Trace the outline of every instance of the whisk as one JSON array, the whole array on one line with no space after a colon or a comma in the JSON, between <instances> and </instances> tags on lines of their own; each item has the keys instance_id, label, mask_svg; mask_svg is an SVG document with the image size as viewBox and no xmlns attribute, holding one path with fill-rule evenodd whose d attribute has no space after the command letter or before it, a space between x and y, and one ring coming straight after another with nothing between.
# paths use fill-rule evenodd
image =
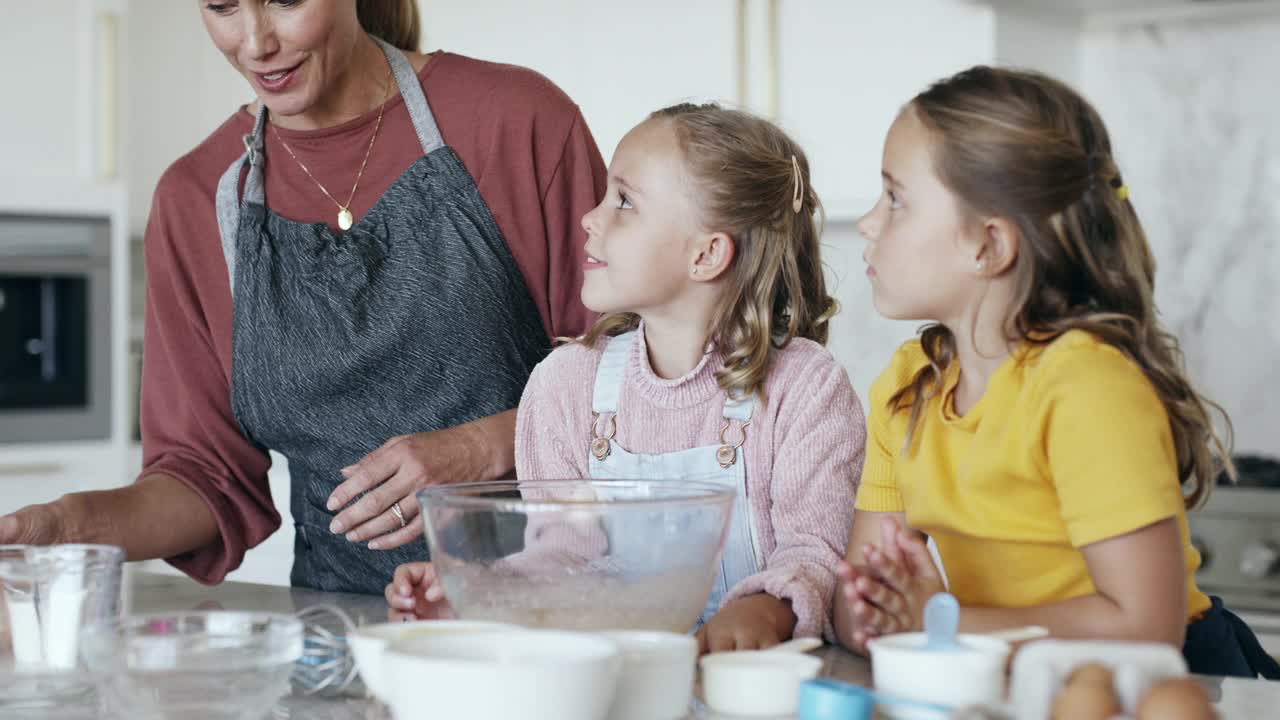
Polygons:
<instances>
[{"instance_id":1,"label":"whisk","mask_svg":"<svg viewBox=\"0 0 1280 720\"><path fill-rule=\"evenodd\" d=\"M304 625L304 645L302 657L297 661L291 678L294 688L305 695L335 695L347 690L357 675L356 665L346 638L354 631L355 625L350 616L342 609L333 605L316 605L301 610L295 615Z\"/></svg>"}]
</instances>

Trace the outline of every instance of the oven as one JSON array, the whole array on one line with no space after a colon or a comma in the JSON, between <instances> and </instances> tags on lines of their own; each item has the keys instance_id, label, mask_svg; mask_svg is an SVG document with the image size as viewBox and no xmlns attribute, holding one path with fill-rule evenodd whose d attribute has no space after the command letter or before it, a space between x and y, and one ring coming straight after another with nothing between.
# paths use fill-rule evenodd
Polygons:
<instances>
[{"instance_id":1,"label":"oven","mask_svg":"<svg viewBox=\"0 0 1280 720\"><path fill-rule=\"evenodd\" d=\"M0 215L0 443L15 443L104 439L110 436L111 403L109 222L92 218Z\"/></svg>"},{"instance_id":2,"label":"oven","mask_svg":"<svg viewBox=\"0 0 1280 720\"><path fill-rule=\"evenodd\" d=\"M1235 458L1241 477L1236 485L1219 484L1205 508L1188 514L1193 543L1202 556L1202 564L1196 578L1201 590L1222 597L1227 606L1250 625L1267 651L1280 658L1280 459L1243 455Z\"/></svg>"}]
</instances>

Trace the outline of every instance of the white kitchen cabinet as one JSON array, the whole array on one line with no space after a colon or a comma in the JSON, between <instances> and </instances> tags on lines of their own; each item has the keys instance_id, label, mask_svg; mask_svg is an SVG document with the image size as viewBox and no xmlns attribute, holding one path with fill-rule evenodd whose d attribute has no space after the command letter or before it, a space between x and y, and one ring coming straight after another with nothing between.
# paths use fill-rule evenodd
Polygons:
<instances>
[{"instance_id":1,"label":"white kitchen cabinet","mask_svg":"<svg viewBox=\"0 0 1280 720\"><path fill-rule=\"evenodd\" d=\"M0 86L4 87L5 109L0 116L0 156L6 160L0 168L0 180L15 180L29 177L111 181L119 172L121 156L119 109L127 101L126 88L116 57L127 26L127 0L45 0L10 4L0 28L0 44L6 61L0 64Z\"/></svg>"},{"instance_id":2,"label":"white kitchen cabinet","mask_svg":"<svg viewBox=\"0 0 1280 720\"><path fill-rule=\"evenodd\" d=\"M211 43L199 17L199 3L170 0L45 0L15 3L0 26L0 43L6 62L0 64L0 82L7 102L0 116L0 188L33 179L124 185L128 190L130 234L142 233L156 183L167 166L201 142L242 103L252 99L252 92Z\"/></svg>"},{"instance_id":3,"label":"white kitchen cabinet","mask_svg":"<svg viewBox=\"0 0 1280 720\"><path fill-rule=\"evenodd\" d=\"M534 5L524 0L419 0L423 19L424 49L441 49L477 58L532 67L549 78L579 104L607 162L621 137L651 112L664 106L687 100L734 101L736 96L737 0L654 0L631 4L593 0L541 0Z\"/></svg>"},{"instance_id":4,"label":"white kitchen cabinet","mask_svg":"<svg viewBox=\"0 0 1280 720\"><path fill-rule=\"evenodd\" d=\"M971 65L994 62L994 11L959 0L906 0L890 3L838 0L808 0L800 2L782 0L778 7L778 119L806 149L810 157L813 184L824 200L829 217L848 220L866 211L879 193L882 146L885 135L900 107L931 82Z\"/></svg>"},{"instance_id":5,"label":"white kitchen cabinet","mask_svg":"<svg viewBox=\"0 0 1280 720\"><path fill-rule=\"evenodd\" d=\"M720 0L692 3L682 0L655 0L626 13L621 4L586 0L546 0L532 13L521 0L421 0L426 46L536 68L566 90L580 106L607 160L621 135L655 108L686 99L715 99L773 116L805 146L813 166L814 182L833 217L852 218L878 193L882 138L899 107L927 83L969 65L995 60L995 11L958 0L909 0L897 3L849 2L845 0Z\"/></svg>"},{"instance_id":6,"label":"white kitchen cabinet","mask_svg":"<svg viewBox=\"0 0 1280 720\"><path fill-rule=\"evenodd\" d=\"M154 190L163 172L176 160L196 147L242 105L255 99L251 88L214 46L200 18L200 3L183 0L130 0L130 36L121 58L130 82L130 102L124 114L125 132L129 154L130 216L134 235L143 233Z\"/></svg>"},{"instance_id":7,"label":"white kitchen cabinet","mask_svg":"<svg viewBox=\"0 0 1280 720\"><path fill-rule=\"evenodd\" d=\"M116 446L104 443L53 443L43 446L0 446L0 516L30 505L50 502L67 493L102 489L126 484L134 479L124 455Z\"/></svg>"},{"instance_id":8,"label":"white kitchen cabinet","mask_svg":"<svg viewBox=\"0 0 1280 720\"><path fill-rule=\"evenodd\" d=\"M78 490L79 483L75 473L63 463L51 461L0 463L0 516L10 513L26 506L48 502L64 494Z\"/></svg>"}]
</instances>

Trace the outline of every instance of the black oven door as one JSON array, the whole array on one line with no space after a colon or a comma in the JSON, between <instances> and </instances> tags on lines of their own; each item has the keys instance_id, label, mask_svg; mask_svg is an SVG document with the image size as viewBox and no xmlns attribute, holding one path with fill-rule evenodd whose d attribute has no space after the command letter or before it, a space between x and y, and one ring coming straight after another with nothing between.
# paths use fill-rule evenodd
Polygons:
<instances>
[{"instance_id":1,"label":"black oven door","mask_svg":"<svg viewBox=\"0 0 1280 720\"><path fill-rule=\"evenodd\" d=\"M82 275L57 275L13 274L0 271L0 409L53 408L85 407L88 403L89 371L87 278Z\"/></svg>"},{"instance_id":2,"label":"black oven door","mask_svg":"<svg viewBox=\"0 0 1280 720\"><path fill-rule=\"evenodd\" d=\"M110 225L106 219L84 217L0 216L0 444L97 440L112 437L112 304L111 300Z\"/></svg>"}]
</instances>

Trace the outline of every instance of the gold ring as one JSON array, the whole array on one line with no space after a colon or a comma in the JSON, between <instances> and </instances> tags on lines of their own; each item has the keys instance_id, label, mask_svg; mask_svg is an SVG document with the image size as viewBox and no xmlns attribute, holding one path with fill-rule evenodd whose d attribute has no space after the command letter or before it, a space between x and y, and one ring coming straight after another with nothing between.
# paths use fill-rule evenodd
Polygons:
<instances>
[{"instance_id":1,"label":"gold ring","mask_svg":"<svg viewBox=\"0 0 1280 720\"><path fill-rule=\"evenodd\" d=\"M397 500L391 507L392 512L400 523L400 527L404 528L407 524L404 514L399 505Z\"/></svg>"}]
</instances>

